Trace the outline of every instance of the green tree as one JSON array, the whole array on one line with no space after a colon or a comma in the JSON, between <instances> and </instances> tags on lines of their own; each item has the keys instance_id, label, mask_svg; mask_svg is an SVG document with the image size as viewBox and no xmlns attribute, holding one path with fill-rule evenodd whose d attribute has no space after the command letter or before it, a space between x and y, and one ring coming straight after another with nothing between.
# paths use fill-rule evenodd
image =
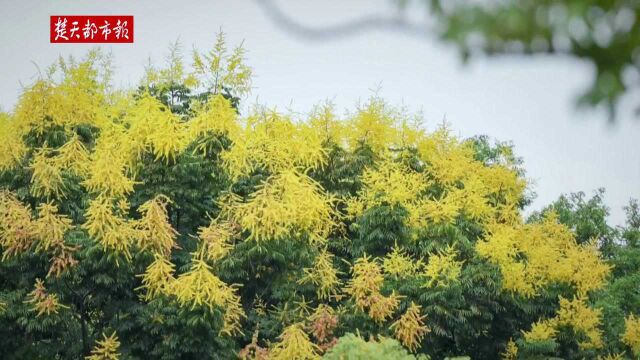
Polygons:
<instances>
[{"instance_id":1,"label":"green tree","mask_svg":"<svg viewBox=\"0 0 640 360\"><path fill-rule=\"evenodd\" d=\"M626 348L618 341L627 315L637 311L633 290L637 275L638 203L630 202L628 227L614 231L607 224L601 191L588 201L581 195L564 197L525 223L521 213L530 200L521 163L509 145L480 137L460 140L443 127L429 134L413 124L409 115L375 97L340 121L331 106L317 107L306 121L260 107L240 117L237 101L250 87L240 50L227 52L221 36L210 53L194 55L195 73L187 71L176 45L171 48L166 68L150 69L141 85L129 93L114 91L100 70L104 56L92 51L83 61L62 60L50 74L26 89L14 111L0 117L0 165L0 346L10 359L73 359L104 354L130 359L183 359L252 357L309 358L375 351L401 358L452 357L467 353L477 359L493 359L517 348L521 358L559 356L568 359L590 358ZM608 263L588 240L597 237ZM599 321L601 311L611 317Z\"/></svg>"}]
</instances>

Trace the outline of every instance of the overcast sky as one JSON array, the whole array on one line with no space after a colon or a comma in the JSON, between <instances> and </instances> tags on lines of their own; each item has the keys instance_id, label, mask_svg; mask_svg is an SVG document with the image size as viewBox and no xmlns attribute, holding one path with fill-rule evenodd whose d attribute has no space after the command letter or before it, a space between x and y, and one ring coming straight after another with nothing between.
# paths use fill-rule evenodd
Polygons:
<instances>
[{"instance_id":1,"label":"overcast sky","mask_svg":"<svg viewBox=\"0 0 640 360\"><path fill-rule=\"evenodd\" d=\"M514 141L516 153L524 158L528 176L534 181L533 190L539 195L528 211L538 209L564 193L583 191L590 194L599 187L606 188L606 202L611 209L611 223L622 224L624 220L622 208L630 197L640 197L640 122L633 117L630 104L623 104L622 113L614 127L607 126L605 112L590 110L576 110L573 104L577 95L592 79L591 66L576 60L556 57L477 59L466 65L462 64L453 48L439 43L431 36L421 37L386 29L366 31L335 39L313 40L302 38L282 28L255 1L81 0L1 0L3 9L0 15L0 106L6 111L13 108L21 92L21 84L29 84L37 73L36 63L43 69L60 55L81 55L93 45L49 44L49 15L135 15L135 44L111 44L103 47L113 52L116 68L115 85L122 86L136 85L150 56L157 65L162 63L169 44L179 38L188 56L192 47L209 49L219 28L223 29L230 44L237 44L244 40L248 61L255 71L254 89L245 104L259 102L282 110L309 111L313 105L330 98L340 110L350 110L358 100L366 100L373 88L382 87L380 94L391 103L423 111L428 129L434 129L445 117L456 133L462 136L485 134L497 139ZM390 0L374 1L279 1L280 9L296 20L312 27L339 24L368 14L385 16L392 8Z\"/></svg>"}]
</instances>

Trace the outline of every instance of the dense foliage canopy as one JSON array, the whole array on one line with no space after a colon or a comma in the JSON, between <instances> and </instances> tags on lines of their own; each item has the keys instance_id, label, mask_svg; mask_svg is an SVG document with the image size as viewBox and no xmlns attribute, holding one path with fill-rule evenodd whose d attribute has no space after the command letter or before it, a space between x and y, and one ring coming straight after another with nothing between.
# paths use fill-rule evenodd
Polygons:
<instances>
[{"instance_id":1,"label":"dense foliage canopy","mask_svg":"<svg viewBox=\"0 0 640 360\"><path fill-rule=\"evenodd\" d=\"M245 65L243 49L227 50L221 35L210 52L194 54L192 72L184 64L177 45L172 47L165 68L149 68L138 88L124 91L111 88L109 58L94 50L81 61L62 59L23 93L15 109L0 116L0 346L7 359L181 359L226 358L264 359L367 358L438 358L467 355L474 359L517 358L622 358L640 354L640 272L640 212L637 202L630 202L628 227L609 228L600 192L590 201L580 194L564 198L526 220L521 212L531 198L520 162L509 144L491 142L485 137L458 139L444 125L429 133L421 127L419 118L374 96L341 118L330 104L320 105L306 117L257 106L241 116L238 103L250 89L251 69Z\"/></svg>"}]
</instances>

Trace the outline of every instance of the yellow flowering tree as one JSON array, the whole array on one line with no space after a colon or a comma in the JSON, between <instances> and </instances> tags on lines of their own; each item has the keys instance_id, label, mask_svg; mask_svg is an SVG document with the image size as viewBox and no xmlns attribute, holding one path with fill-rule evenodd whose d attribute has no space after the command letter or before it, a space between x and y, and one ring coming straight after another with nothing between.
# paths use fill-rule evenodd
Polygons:
<instances>
[{"instance_id":1,"label":"yellow flowering tree","mask_svg":"<svg viewBox=\"0 0 640 360\"><path fill-rule=\"evenodd\" d=\"M375 96L341 117L330 103L318 106L307 116L257 106L248 110L238 103L251 89L251 69L245 64L243 48L228 49L222 34L209 52L195 51L189 64L184 61L178 43L172 46L165 66L150 65L138 87L123 92L110 86L109 57L94 50L84 60L62 59L24 92L14 110L0 115L0 349L34 358L116 359L120 357L167 359L255 357L275 359L314 359L331 356L333 347L346 352L350 342L364 349L381 347L406 359L420 354L437 358L467 354L479 359L541 357L592 358L626 350L637 352L637 320L629 315L623 331L620 316L632 312L600 294L615 295L610 278L616 270L606 259L613 257L615 243L586 230L581 222L567 220L571 209L558 207L526 220L522 211L531 198L527 181L510 145L490 142L485 136L462 140L445 125L427 130L420 118ZM617 324L609 323L606 314L617 312ZM634 272L631 260L620 271Z\"/></svg>"}]
</instances>

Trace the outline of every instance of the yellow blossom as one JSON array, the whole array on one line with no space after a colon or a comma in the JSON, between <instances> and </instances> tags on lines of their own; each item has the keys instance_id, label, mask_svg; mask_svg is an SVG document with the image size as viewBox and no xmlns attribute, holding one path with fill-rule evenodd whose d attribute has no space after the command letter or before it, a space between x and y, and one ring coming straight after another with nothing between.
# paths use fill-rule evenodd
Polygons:
<instances>
[{"instance_id":1,"label":"yellow blossom","mask_svg":"<svg viewBox=\"0 0 640 360\"><path fill-rule=\"evenodd\" d=\"M349 127L347 130L350 148L357 148L361 144L365 144L373 149L376 153L381 154L387 153L392 145L398 143L399 133L397 128L399 113L381 99L373 96L368 102L357 111L349 122Z\"/></svg>"},{"instance_id":2,"label":"yellow blossom","mask_svg":"<svg viewBox=\"0 0 640 360\"><path fill-rule=\"evenodd\" d=\"M222 258L228 254L233 247L232 243L233 239L237 234L237 230L234 225L228 222L223 222L213 219L207 227L200 227L198 230L198 237L201 242L199 246L199 250L205 259L214 261Z\"/></svg>"},{"instance_id":3,"label":"yellow blossom","mask_svg":"<svg viewBox=\"0 0 640 360\"><path fill-rule=\"evenodd\" d=\"M530 331L524 332L525 340L530 341L541 341L554 339L560 327L570 327L574 331L585 339L578 342L580 349L598 349L603 347L602 332L599 327L602 319L602 313L601 309L594 309L589 307L586 303L586 299L582 297L577 297L571 300L560 297L559 302L560 306L555 317L535 323Z\"/></svg>"},{"instance_id":4,"label":"yellow blossom","mask_svg":"<svg viewBox=\"0 0 640 360\"><path fill-rule=\"evenodd\" d=\"M319 167L326 161L326 154L319 134L311 127L306 124L296 124L290 119L274 111L255 112L249 116L244 129L231 139L234 143L233 147L221 155L230 173L235 178L248 175L254 170L262 168L276 174L285 171L297 170L301 172Z\"/></svg>"},{"instance_id":5,"label":"yellow blossom","mask_svg":"<svg viewBox=\"0 0 640 360\"><path fill-rule=\"evenodd\" d=\"M0 189L0 245L3 249L2 259L4 260L10 257L24 252L31 248L34 241L34 226L29 206L21 203L12 193Z\"/></svg>"},{"instance_id":6,"label":"yellow blossom","mask_svg":"<svg viewBox=\"0 0 640 360\"><path fill-rule=\"evenodd\" d=\"M328 299L337 294L337 290L341 284L341 283L338 277L338 273L333 264L333 255L325 249L319 253L316 257L312 268L305 268L304 271L305 275L299 282L303 284L308 282L314 285L317 289L316 291L319 299Z\"/></svg>"},{"instance_id":7,"label":"yellow blossom","mask_svg":"<svg viewBox=\"0 0 640 360\"><path fill-rule=\"evenodd\" d=\"M230 203L225 204L227 217L241 225L241 227L251 233L250 238L259 241L281 238L287 236L297 236L307 235L310 241L316 243L323 242L334 226L332 200L323 191L320 185L306 175L288 169L277 175L273 175L254 192L249 197L248 201L244 202L232 198Z\"/></svg>"},{"instance_id":8,"label":"yellow blossom","mask_svg":"<svg viewBox=\"0 0 640 360\"><path fill-rule=\"evenodd\" d=\"M364 190L360 194L360 198L366 201L367 207L372 207L383 203L405 206L415 201L428 186L429 184L424 175L414 171L403 164L393 160L387 159L376 165L375 169L366 169L361 178Z\"/></svg>"},{"instance_id":9,"label":"yellow blossom","mask_svg":"<svg viewBox=\"0 0 640 360\"><path fill-rule=\"evenodd\" d=\"M457 201L449 195L445 195L438 199L427 199L420 204L420 210L422 214L434 224L452 224L460 212L461 208Z\"/></svg>"},{"instance_id":10,"label":"yellow blossom","mask_svg":"<svg viewBox=\"0 0 640 360\"><path fill-rule=\"evenodd\" d=\"M144 274L140 275L142 278L142 285L139 289L146 291L143 297L144 300L149 301L161 294L167 295L171 293L172 285L174 280L175 265L163 256L158 254L154 254L154 260L147 268Z\"/></svg>"},{"instance_id":11,"label":"yellow blossom","mask_svg":"<svg viewBox=\"0 0 640 360\"><path fill-rule=\"evenodd\" d=\"M138 212L143 216L140 220L136 221L134 226L137 231L137 235L138 245L141 250L150 250L168 257L172 249L177 247L176 240L178 233L171 225L168 218L167 207L170 203L170 199L163 195L159 195L145 202L138 208Z\"/></svg>"},{"instance_id":12,"label":"yellow blossom","mask_svg":"<svg viewBox=\"0 0 640 360\"><path fill-rule=\"evenodd\" d=\"M438 286L448 286L450 283L458 281L462 271L463 261L457 261L456 258L458 254L454 247L448 246L447 248L429 256L429 260L424 270L424 275L428 280L425 286L430 287L435 285Z\"/></svg>"},{"instance_id":13,"label":"yellow blossom","mask_svg":"<svg viewBox=\"0 0 640 360\"><path fill-rule=\"evenodd\" d=\"M51 198L50 197L60 198L64 196L64 189L65 191L64 180L62 174L62 168L53 155L51 149L47 147L43 147L34 154L30 167L33 173L31 179L31 192L34 196Z\"/></svg>"},{"instance_id":14,"label":"yellow blossom","mask_svg":"<svg viewBox=\"0 0 640 360\"><path fill-rule=\"evenodd\" d=\"M351 295L359 309L364 310L369 304L369 297L373 294L378 294L384 280L380 266L376 262L366 255L358 259L357 259L351 270L352 277L347 284L345 291L346 293Z\"/></svg>"},{"instance_id":15,"label":"yellow blossom","mask_svg":"<svg viewBox=\"0 0 640 360\"><path fill-rule=\"evenodd\" d=\"M414 275L418 272L423 265L421 261L417 261L413 259L401 248L396 245L393 249L393 251L387 254L383 260L383 264L384 273L391 275L397 278L402 278Z\"/></svg>"},{"instance_id":16,"label":"yellow blossom","mask_svg":"<svg viewBox=\"0 0 640 360\"><path fill-rule=\"evenodd\" d=\"M23 134L32 130L38 137L50 129L59 128L73 128L83 124L99 127L103 120L106 106L105 95L105 85L109 66L98 68L105 56L98 50L91 50L81 62L74 59L68 61L60 57L57 66L48 75L37 80L33 85L29 86L21 96L15 109L14 115L16 120L20 125Z\"/></svg>"},{"instance_id":17,"label":"yellow blossom","mask_svg":"<svg viewBox=\"0 0 640 360\"><path fill-rule=\"evenodd\" d=\"M37 312L36 316L40 316L46 314L47 316L58 313L58 309L63 308L69 308L59 303L58 295L48 293L46 289L42 280L36 278L35 289L28 294L28 299L26 302L32 304L32 311Z\"/></svg>"},{"instance_id":18,"label":"yellow blossom","mask_svg":"<svg viewBox=\"0 0 640 360\"><path fill-rule=\"evenodd\" d=\"M225 89L233 89L235 94L240 95L246 94L251 88L251 76L252 72L251 68L244 63L244 49L241 45L236 47L230 53L227 48L225 36L223 32L219 32L216 37L216 41L212 49L206 53L202 54L195 50L193 54L194 66L193 80L196 86L200 85L215 94L219 94Z\"/></svg>"},{"instance_id":19,"label":"yellow blossom","mask_svg":"<svg viewBox=\"0 0 640 360\"><path fill-rule=\"evenodd\" d=\"M233 139L238 138L240 130L240 126L237 120L237 115L236 111L231 105L228 99L224 98L221 94L217 94L209 99L202 109L197 109L197 115L187 123L187 129L189 140L199 142L200 138L210 134L221 135L226 135ZM206 150L204 143L199 143L198 149L202 151Z\"/></svg>"},{"instance_id":20,"label":"yellow blossom","mask_svg":"<svg viewBox=\"0 0 640 360\"><path fill-rule=\"evenodd\" d=\"M193 261L191 269L187 272L180 275L172 284L171 292L182 306L190 306L192 309L198 306L203 306L211 310L218 308L224 310L225 327L222 329L229 334L239 329L238 324L244 314L240 305L239 297L236 293L237 289L226 284L211 272L211 267L204 262L204 260L196 258Z\"/></svg>"},{"instance_id":21,"label":"yellow blossom","mask_svg":"<svg viewBox=\"0 0 640 360\"><path fill-rule=\"evenodd\" d=\"M625 330L622 336L622 341L628 346L632 349L633 354L637 356L640 355L640 318L636 317L636 316L632 314L625 318Z\"/></svg>"},{"instance_id":22,"label":"yellow blossom","mask_svg":"<svg viewBox=\"0 0 640 360\"><path fill-rule=\"evenodd\" d=\"M58 153L55 160L60 168L68 169L79 176L84 177L88 174L90 161L90 154L82 142L77 134L73 134L71 138L64 145L57 149Z\"/></svg>"},{"instance_id":23,"label":"yellow blossom","mask_svg":"<svg viewBox=\"0 0 640 360\"><path fill-rule=\"evenodd\" d=\"M43 203L38 206L38 217L33 224L33 228L34 234L39 240L37 249L45 252L57 247L64 245L64 236L66 232L72 228L72 222L67 216L58 214L58 210L57 206L50 203Z\"/></svg>"},{"instance_id":24,"label":"yellow blossom","mask_svg":"<svg viewBox=\"0 0 640 360\"><path fill-rule=\"evenodd\" d=\"M113 124L102 129L90 158L91 158L88 168L88 176L82 183L89 191L114 197L121 197L132 192L135 182L130 175L130 170L135 153L134 144L128 137L123 125Z\"/></svg>"},{"instance_id":25,"label":"yellow blossom","mask_svg":"<svg viewBox=\"0 0 640 360\"><path fill-rule=\"evenodd\" d=\"M530 297L536 295L539 289L552 282L562 282L574 285L579 295L585 295L589 292L601 288L610 272L611 267L602 260L594 242L579 246L576 242L574 234L564 225L558 223L555 213L550 213L539 223L514 225L504 224L495 224L489 227L489 236L476 244L476 249L479 254L500 267L505 289Z\"/></svg>"},{"instance_id":26,"label":"yellow blossom","mask_svg":"<svg viewBox=\"0 0 640 360\"><path fill-rule=\"evenodd\" d=\"M557 317L558 325L572 327L577 333L581 333L586 337L586 341L579 342L580 348L585 349L595 348L597 349L603 347L602 332L599 328L602 317L602 310L588 307L584 298L577 297L570 301L564 298L560 297L560 308L557 313Z\"/></svg>"},{"instance_id":27,"label":"yellow blossom","mask_svg":"<svg viewBox=\"0 0 640 360\"><path fill-rule=\"evenodd\" d=\"M22 134L19 129L18 122L8 114L0 111L0 171L9 170L15 167L23 159L28 149L22 140Z\"/></svg>"},{"instance_id":28,"label":"yellow blossom","mask_svg":"<svg viewBox=\"0 0 640 360\"><path fill-rule=\"evenodd\" d=\"M524 337L527 342L532 342L545 341L555 339L557 332L556 328L557 326L557 321L554 319L548 319L550 320L545 320L534 323L529 331L523 333Z\"/></svg>"},{"instance_id":29,"label":"yellow blossom","mask_svg":"<svg viewBox=\"0 0 640 360\"><path fill-rule=\"evenodd\" d=\"M96 344L91 351L91 355L85 357L85 360L116 360L120 359L120 355L119 351L120 343L117 336L115 332L114 332L109 336L107 338L106 334L103 334L103 340L96 340Z\"/></svg>"},{"instance_id":30,"label":"yellow blossom","mask_svg":"<svg viewBox=\"0 0 640 360\"><path fill-rule=\"evenodd\" d=\"M74 252L80 247L76 246L70 246L63 243L59 243L57 247L53 249L53 255L50 261L51 264L47 273L47 278L51 275L58 276L63 272L69 268L76 265L78 262L74 256Z\"/></svg>"},{"instance_id":31,"label":"yellow blossom","mask_svg":"<svg viewBox=\"0 0 640 360\"><path fill-rule=\"evenodd\" d=\"M310 125L320 136L324 143L333 143L339 145L343 145L344 126L340 120L336 118L334 106L331 103L327 103L322 105L314 107L314 108L309 117L308 121Z\"/></svg>"},{"instance_id":32,"label":"yellow blossom","mask_svg":"<svg viewBox=\"0 0 640 360\"><path fill-rule=\"evenodd\" d=\"M151 151L154 155L156 160L163 159L167 161L174 159L186 147L183 126L178 117L172 113L167 107L146 92L127 113L126 121L130 126L127 132L128 139L133 145L133 152L139 159L146 150Z\"/></svg>"},{"instance_id":33,"label":"yellow blossom","mask_svg":"<svg viewBox=\"0 0 640 360\"><path fill-rule=\"evenodd\" d=\"M518 348L515 342L511 339L510 339L507 344L505 348L504 352L501 353L501 356L502 360L516 360L518 356Z\"/></svg>"},{"instance_id":34,"label":"yellow blossom","mask_svg":"<svg viewBox=\"0 0 640 360\"><path fill-rule=\"evenodd\" d=\"M369 317L378 323L381 323L392 317L395 312L399 306L402 296L399 296L394 290L389 296L385 296L380 293L373 293L368 297L367 302L369 307L368 312Z\"/></svg>"},{"instance_id":35,"label":"yellow blossom","mask_svg":"<svg viewBox=\"0 0 640 360\"><path fill-rule=\"evenodd\" d=\"M418 149L421 156L429 165L429 172L433 176L441 183L447 186L452 186L458 182L464 180L471 174L470 170L474 168L473 150L470 144L461 142L451 134L446 127L442 127L419 141Z\"/></svg>"},{"instance_id":36,"label":"yellow blossom","mask_svg":"<svg viewBox=\"0 0 640 360\"><path fill-rule=\"evenodd\" d=\"M421 307L412 302L411 304L404 314L395 322L389 327L394 330L394 335L404 346L408 347L411 351L415 351L419 347L421 342L424 337L430 330L424 323L425 316L421 314Z\"/></svg>"},{"instance_id":37,"label":"yellow blossom","mask_svg":"<svg viewBox=\"0 0 640 360\"><path fill-rule=\"evenodd\" d=\"M244 310L241 303L241 298L236 295L228 298L224 311L223 320L223 325L219 333L229 336L233 336L239 334L243 335L241 327L241 323L242 319L246 317Z\"/></svg>"},{"instance_id":38,"label":"yellow blossom","mask_svg":"<svg viewBox=\"0 0 640 360\"><path fill-rule=\"evenodd\" d=\"M597 241L595 239L587 243L576 246L571 246L565 251L566 263L567 263L563 269L566 273L562 274L563 280L574 283L579 295L587 295L590 291L599 289L606 281L611 271L611 266L604 262L598 249Z\"/></svg>"},{"instance_id":39,"label":"yellow blossom","mask_svg":"<svg viewBox=\"0 0 640 360\"><path fill-rule=\"evenodd\" d=\"M126 259L130 259L131 255L130 250L135 233L131 223L126 219L116 213L113 206L113 200L104 195L101 195L91 201L85 214L86 220L83 226L91 237L95 238L102 246L105 250L109 249L118 254L124 255Z\"/></svg>"},{"instance_id":40,"label":"yellow blossom","mask_svg":"<svg viewBox=\"0 0 640 360\"><path fill-rule=\"evenodd\" d=\"M299 323L296 323L285 328L283 332L279 337L279 341L272 346L269 350L269 359L274 360L311 360L320 359L318 346L312 343L303 329L303 325Z\"/></svg>"}]
</instances>

